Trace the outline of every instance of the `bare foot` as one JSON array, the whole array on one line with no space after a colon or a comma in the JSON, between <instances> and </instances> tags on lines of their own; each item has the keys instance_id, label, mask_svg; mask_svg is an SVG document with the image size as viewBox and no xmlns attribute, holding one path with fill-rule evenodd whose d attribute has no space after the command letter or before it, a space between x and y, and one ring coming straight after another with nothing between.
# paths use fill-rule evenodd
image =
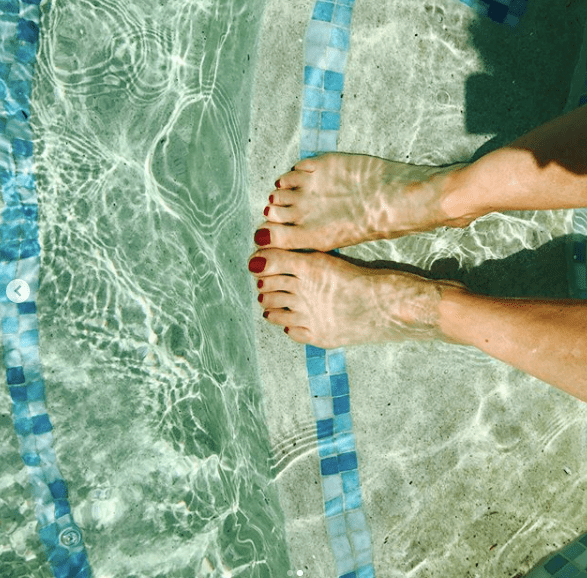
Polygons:
<instances>
[{"instance_id":1,"label":"bare foot","mask_svg":"<svg viewBox=\"0 0 587 578\"><path fill-rule=\"evenodd\" d=\"M269 322L289 328L288 335L296 342L309 344L326 349L348 345L401 340L409 338L425 339L444 338L437 326L437 310L445 283L428 280L413 274L391 270L371 269L352 264L339 257L320 252L300 253L279 249L261 249L254 254L249 264L252 271L256 268L250 263L257 257L265 259L264 269L254 275L263 283L260 289L261 303ZM446 283L453 286L462 284Z\"/></svg>"},{"instance_id":2,"label":"bare foot","mask_svg":"<svg viewBox=\"0 0 587 578\"><path fill-rule=\"evenodd\" d=\"M303 160L297 163L294 170L279 178L279 188L272 192L273 197L266 215L268 220L260 227L270 232L270 243L263 246L287 249L308 248L325 251L373 240L388 238L431 229L449 224L440 206L442 179L430 179L433 175L446 174L467 165L463 164L443 168L402 164L372 156L342 153L329 153L317 157ZM256 234L255 242L261 245L261 238ZM454 223L456 227L466 223Z\"/></svg>"}]
</instances>

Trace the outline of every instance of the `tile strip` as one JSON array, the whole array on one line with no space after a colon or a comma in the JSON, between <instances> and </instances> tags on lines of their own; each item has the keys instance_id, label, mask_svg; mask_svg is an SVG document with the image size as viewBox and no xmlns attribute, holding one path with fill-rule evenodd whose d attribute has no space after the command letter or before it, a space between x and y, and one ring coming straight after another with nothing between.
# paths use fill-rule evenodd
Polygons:
<instances>
[{"instance_id":1,"label":"tile strip","mask_svg":"<svg viewBox=\"0 0 587 578\"><path fill-rule=\"evenodd\" d=\"M517 25L521 17L526 11L528 0L458 0L470 7L482 16L486 16L497 23L502 23L513 27Z\"/></svg>"},{"instance_id":2,"label":"tile strip","mask_svg":"<svg viewBox=\"0 0 587 578\"><path fill-rule=\"evenodd\" d=\"M350 408L349 385L344 352L341 348L328 350L306 345L306 367L316 423L326 524L338 574L342 578L374 578L371 535L362 506L362 497ZM317 0L306 32L303 100L301 126L300 158L304 159L337 150L337 138L340 127L344 74L350 41L350 30L354 0L339 0L329 1Z\"/></svg>"},{"instance_id":3,"label":"tile strip","mask_svg":"<svg viewBox=\"0 0 587 578\"><path fill-rule=\"evenodd\" d=\"M38 316L35 300L39 286L40 246L38 238L38 206L33 169L33 135L29 124L32 81L39 37L40 0L0 0L0 107L0 181L3 204L0 225L0 308L3 356L7 384L12 401L12 417L22 459L27 469L34 499L39 535L55 578L88 578L92 575L80 530L72 518L67 485L57 466L53 443L52 426L45 404L45 391L39 352ZM22 302L11 301L7 295L8 283L17 280L11 284L13 295L20 297L27 283L31 295Z\"/></svg>"}]
</instances>

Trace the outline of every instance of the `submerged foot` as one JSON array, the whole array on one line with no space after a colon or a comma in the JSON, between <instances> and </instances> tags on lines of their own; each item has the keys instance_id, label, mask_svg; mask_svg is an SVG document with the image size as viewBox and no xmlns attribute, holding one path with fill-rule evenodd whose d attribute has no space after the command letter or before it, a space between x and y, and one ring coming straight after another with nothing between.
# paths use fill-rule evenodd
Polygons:
<instances>
[{"instance_id":1,"label":"submerged foot","mask_svg":"<svg viewBox=\"0 0 587 578\"><path fill-rule=\"evenodd\" d=\"M323 348L333 348L348 345L402 340L409 338L428 339L443 338L437 326L438 308L443 288L448 285L464 287L460 284L428 280L413 274L391 270L373 269L352 264L339 257L320 252L302 253L278 249L262 249L253 254L248 266L257 278L261 304L265 311L264 315L269 322L287 327L289 336L295 341Z\"/></svg>"},{"instance_id":2,"label":"submerged foot","mask_svg":"<svg viewBox=\"0 0 587 578\"><path fill-rule=\"evenodd\" d=\"M435 175L446 174L466 165L455 165L443 168L403 164L372 156L342 153L328 153L321 156L299 161L291 171L281 176L276 183L277 189L270 195L270 204L265 210L266 221L260 228L268 232L255 234L255 241L258 245L287 249L308 248L326 252L336 248L428 230L447 224L447 216L441 210L442 178L430 179Z\"/></svg>"}]
</instances>

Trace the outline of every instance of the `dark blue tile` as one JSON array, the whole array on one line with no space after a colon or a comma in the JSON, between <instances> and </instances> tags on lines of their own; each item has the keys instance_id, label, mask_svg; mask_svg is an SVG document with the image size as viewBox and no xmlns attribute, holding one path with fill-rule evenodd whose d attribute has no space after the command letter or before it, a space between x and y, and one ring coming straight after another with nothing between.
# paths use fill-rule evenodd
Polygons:
<instances>
[{"instance_id":1,"label":"dark blue tile","mask_svg":"<svg viewBox=\"0 0 587 578\"><path fill-rule=\"evenodd\" d=\"M350 412L350 397L348 395L340 397L333 397L333 411L335 415L343 414Z\"/></svg>"},{"instance_id":2,"label":"dark blue tile","mask_svg":"<svg viewBox=\"0 0 587 578\"><path fill-rule=\"evenodd\" d=\"M353 470L357 468L357 461L356 452L347 452L349 453L340 454L338 457L338 467L339 471L344 471Z\"/></svg>"},{"instance_id":3,"label":"dark blue tile","mask_svg":"<svg viewBox=\"0 0 587 578\"><path fill-rule=\"evenodd\" d=\"M340 578L356 578L357 575L356 574L353 570L352 572L348 573L345 574L340 576Z\"/></svg>"},{"instance_id":4,"label":"dark blue tile","mask_svg":"<svg viewBox=\"0 0 587 578\"><path fill-rule=\"evenodd\" d=\"M22 366L10 368L6 368L6 374L7 384L10 385L16 384L20 384L25 382L24 374Z\"/></svg>"},{"instance_id":5,"label":"dark blue tile","mask_svg":"<svg viewBox=\"0 0 587 578\"><path fill-rule=\"evenodd\" d=\"M27 387L12 387L8 389L12 400L16 402L23 402L27 401Z\"/></svg>"},{"instance_id":6,"label":"dark blue tile","mask_svg":"<svg viewBox=\"0 0 587 578\"><path fill-rule=\"evenodd\" d=\"M33 314L37 312L36 303L33 301L28 301L17 304L18 312L20 314Z\"/></svg>"},{"instance_id":7,"label":"dark blue tile","mask_svg":"<svg viewBox=\"0 0 587 578\"><path fill-rule=\"evenodd\" d=\"M21 242L21 258L27 258L32 256L36 256L40 255L40 245L37 239L27 239Z\"/></svg>"},{"instance_id":8,"label":"dark blue tile","mask_svg":"<svg viewBox=\"0 0 587 578\"><path fill-rule=\"evenodd\" d=\"M39 37L39 28L37 24L29 20L20 19L18 23L18 36L20 40L23 40L33 44L37 42Z\"/></svg>"},{"instance_id":9,"label":"dark blue tile","mask_svg":"<svg viewBox=\"0 0 587 578\"><path fill-rule=\"evenodd\" d=\"M307 358L314 357L325 357L325 350L321 348L310 345L306 345L306 356Z\"/></svg>"},{"instance_id":10,"label":"dark blue tile","mask_svg":"<svg viewBox=\"0 0 587 578\"><path fill-rule=\"evenodd\" d=\"M337 457L329 457L321 460L321 475L332 475L338 473L339 469L338 468L338 464Z\"/></svg>"},{"instance_id":11,"label":"dark blue tile","mask_svg":"<svg viewBox=\"0 0 587 578\"><path fill-rule=\"evenodd\" d=\"M559 554L557 554L547 563L543 567L552 575L556 574L560 570L569 562Z\"/></svg>"},{"instance_id":12,"label":"dark blue tile","mask_svg":"<svg viewBox=\"0 0 587 578\"><path fill-rule=\"evenodd\" d=\"M317 420L317 439L322 439L333 435L333 421L332 417L324 420Z\"/></svg>"},{"instance_id":13,"label":"dark blue tile","mask_svg":"<svg viewBox=\"0 0 587 578\"><path fill-rule=\"evenodd\" d=\"M65 500L59 499L55 501L55 514L56 520L63 516L71 513L70 504Z\"/></svg>"},{"instance_id":14,"label":"dark blue tile","mask_svg":"<svg viewBox=\"0 0 587 578\"><path fill-rule=\"evenodd\" d=\"M39 535L42 542L48 547L54 547L58 542L57 525L54 523L43 528L39 529Z\"/></svg>"},{"instance_id":15,"label":"dark blue tile","mask_svg":"<svg viewBox=\"0 0 587 578\"><path fill-rule=\"evenodd\" d=\"M58 479L53 482L48 484L51 493L54 499L68 499L68 492L67 485L65 481L61 479Z\"/></svg>"},{"instance_id":16,"label":"dark blue tile","mask_svg":"<svg viewBox=\"0 0 587 578\"><path fill-rule=\"evenodd\" d=\"M343 374L330 375L331 391L333 396L338 396L345 395L349 393L349 389L348 376L345 372Z\"/></svg>"},{"instance_id":17,"label":"dark blue tile","mask_svg":"<svg viewBox=\"0 0 587 578\"><path fill-rule=\"evenodd\" d=\"M34 416L31 418L33 425L33 434L38 435L51 431L53 428L50 422L48 414L44 414L39 416Z\"/></svg>"}]
</instances>

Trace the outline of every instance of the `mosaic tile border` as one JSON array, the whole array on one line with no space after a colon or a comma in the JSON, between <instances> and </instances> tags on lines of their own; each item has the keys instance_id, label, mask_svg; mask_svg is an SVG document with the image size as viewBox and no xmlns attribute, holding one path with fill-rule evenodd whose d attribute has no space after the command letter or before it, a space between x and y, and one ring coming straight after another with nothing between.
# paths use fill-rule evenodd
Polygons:
<instances>
[{"instance_id":1,"label":"mosaic tile border","mask_svg":"<svg viewBox=\"0 0 587 578\"><path fill-rule=\"evenodd\" d=\"M3 203L0 228L0 317L6 381L12 401L12 417L22 459L27 469L34 499L39 536L44 546L46 555L55 578L91 578L91 571L81 532L72 518L67 485L57 466L53 443L52 426L45 404L45 391L39 352L38 316L35 300L39 285L40 247L38 236L38 206L33 169L33 135L29 124L32 81L39 37L40 0L0 0L0 107L0 180ZM6 295L7 284L15 278L26 282L31 290L30 299L20 303L11 302Z\"/></svg>"},{"instance_id":2,"label":"mosaic tile border","mask_svg":"<svg viewBox=\"0 0 587 578\"><path fill-rule=\"evenodd\" d=\"M373 563L371 535L362 506L362 498L355 441L350 410L349 384L343 349L326 350L306 344L306 363L309 386L316 422L326 526L339 578L375 578ZM301 129L300 158L304 159L337 150L337 139L340 126L344 74L350 43L350 30L354 0L317 0L306 31L304 50L304 81Z\"/></svg>"},{"instance_id":3,"label":"mosaic tile border","mask_svg":"<svg viewBox=\"0 0 587 578\"><path fill-rule=\"evenodd\" d=\"M585 534L570 544L564 547L560 552L550 555L527 575L527 578L587 578L587 534Z\"/></svg>"}]
</instances>

